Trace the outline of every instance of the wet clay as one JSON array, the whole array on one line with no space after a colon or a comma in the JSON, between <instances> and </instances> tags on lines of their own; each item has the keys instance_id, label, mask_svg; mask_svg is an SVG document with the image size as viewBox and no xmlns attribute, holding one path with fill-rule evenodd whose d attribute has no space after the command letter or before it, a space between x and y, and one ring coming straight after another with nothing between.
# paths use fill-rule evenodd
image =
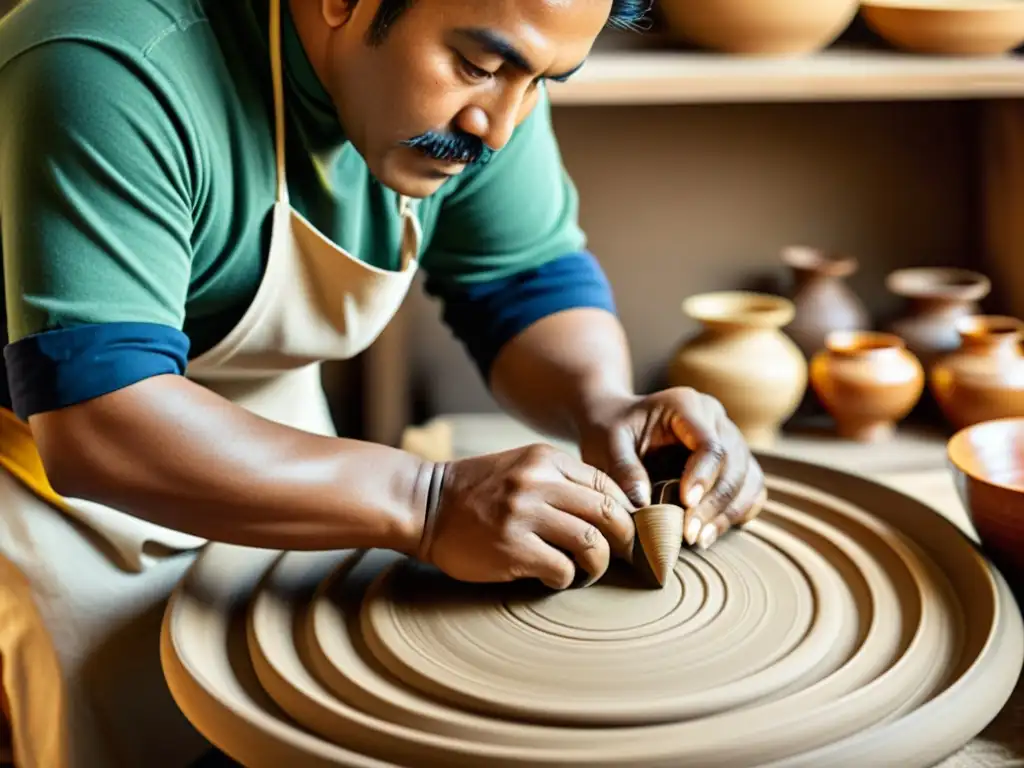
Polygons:
<instances>
[{"instance_id":1,"label":"wet clay","mask_svg":"<svg viewBox=\"0 0 1024 768\"><path fill-rule=\"evenodd\" d=\"M214 544L207 548L171 600L162 630L162 658L172 693L186 715L211 741L246 766L665 766L930 766L964 745L993 719L1009 697L1024 660L1024 626L1008 586L958 529L927 506L867 479L787 459L761 455L771 495L762 516L742 531L732 531L706 552L684 548L661 590L638 583L635 570L619 564L594 586L555 593L532 584L476 585L457 583L433 569L388 552L283 553Z\"/></svg>"}]
</instances>

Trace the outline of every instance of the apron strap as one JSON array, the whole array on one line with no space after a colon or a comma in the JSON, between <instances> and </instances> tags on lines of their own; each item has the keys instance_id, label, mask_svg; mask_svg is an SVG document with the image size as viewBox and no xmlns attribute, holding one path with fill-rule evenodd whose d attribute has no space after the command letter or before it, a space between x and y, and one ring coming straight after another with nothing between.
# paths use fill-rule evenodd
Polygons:
<instances>
[{"instance_id":1,"label":"apron strap","mask_svg":"<svg viewBox=\"0 0 1024 768\"><path fill-rule=\"evenodd\" d=\"M285 118L281 45L281 0L270 0L270 50L273 86L275 125L275 156L277 180L277 189L276 198L279 203L289 204L285 165Z\"/></svg>"},{"instance_id":2,"label":"apron strap","mask_svg":"<svg viewBox=\"0 0 1024 768\"><path fill-rule=\"evenodd\" d=\"M272 71L275 126L275 157L277 184L276 201L286 205L290 204L286 175L285 148L285 113L281 34L281 3L287 0L271 0L269 27L271 67ZM420 225L415 211L409 198L399 194L398 204L403 229L401 262L403 271L418 257L418 246L421 236Z\"/></svg>"}]
</instances>

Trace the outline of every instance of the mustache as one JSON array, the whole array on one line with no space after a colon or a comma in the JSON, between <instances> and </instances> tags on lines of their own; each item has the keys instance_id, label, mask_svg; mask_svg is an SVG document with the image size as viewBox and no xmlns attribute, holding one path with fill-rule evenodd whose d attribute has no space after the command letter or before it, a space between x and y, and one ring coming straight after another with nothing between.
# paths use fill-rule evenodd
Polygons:
<instances>
[{"instance_id":1,"label":"mustache","mask_svg":"<svg viewBox=\"0 0 1024 768\"><path fill-rule=\"evenodd\" d=\"M460 131L446 132L428 131L420 135L403 141L402 144L416 149L430 158L443 161L454 161L469 164L477 163L486 164L495 153L479 137Z\"/></svg>"}]
</instances>

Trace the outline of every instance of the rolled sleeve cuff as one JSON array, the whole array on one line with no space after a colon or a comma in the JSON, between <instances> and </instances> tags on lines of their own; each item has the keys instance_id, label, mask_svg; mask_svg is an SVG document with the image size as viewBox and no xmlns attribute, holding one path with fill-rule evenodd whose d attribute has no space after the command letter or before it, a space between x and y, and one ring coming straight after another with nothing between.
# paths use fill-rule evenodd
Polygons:
<instances>
[{"instance_id":1,"label":"rolled sleeve cuff","mask_svg":"<svg viewBox=\"0 0 1024 768\"><path fill-rule=\"evenodd\" d=\"M614 314L616 310L612 289L596 258L587 251L565 255L511 277L476 284L453 287L428 280L425 289L444 303L442 319L466 348L486 381L489 377L491 367L502 347L515 336L542 318L566 310L580 308L599 308Z\"/></svg>"},{"instance_id":2,"label":"rolled sleeve cuff","mask_svg":"<svg viewBox=\"0 0 1024 768\"><path fill-rule=\"evenodd\" d=\"M13 410L20 419L27 420L30 416L80 403L118 390L156 375L185 373L190 345L188 337L180 330L159 324L126 322L78 326L73 328L49 331L29 336L7 346L4 355Z\"/></svg>"}]
</instances>

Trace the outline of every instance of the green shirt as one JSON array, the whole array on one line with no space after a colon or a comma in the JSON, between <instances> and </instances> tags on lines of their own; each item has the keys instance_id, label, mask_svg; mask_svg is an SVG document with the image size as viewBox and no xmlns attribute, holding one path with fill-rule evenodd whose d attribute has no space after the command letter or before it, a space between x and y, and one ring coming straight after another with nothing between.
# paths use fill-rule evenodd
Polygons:
<instances>
[{"instance_id":1,"label":"green shirt","mask_svg":"<svg viewBox=\"0 0 1024 768\"><path fill-rule=\"evenodd\" d=\"M4 262L9 341L45 330L111 322L153 322L182 330L191 341L191 358L214 346L239 319L256 292L266 260L270 217L276 187L267 0L30 0L0 23L0 247ZM490 163L468 169L417 206L424 234L421 268L440 284L463 286L507 277L585 247L577 219L578 197L563 167L551 123L549 102L544 98ZM358 258L383 268L398 268L399 222L396 194L376 181L344 135L334 111L303 50L282 0L284 65L286 74L288 180L292 205L326 235Z\"/></svg>"}]
</instances>

